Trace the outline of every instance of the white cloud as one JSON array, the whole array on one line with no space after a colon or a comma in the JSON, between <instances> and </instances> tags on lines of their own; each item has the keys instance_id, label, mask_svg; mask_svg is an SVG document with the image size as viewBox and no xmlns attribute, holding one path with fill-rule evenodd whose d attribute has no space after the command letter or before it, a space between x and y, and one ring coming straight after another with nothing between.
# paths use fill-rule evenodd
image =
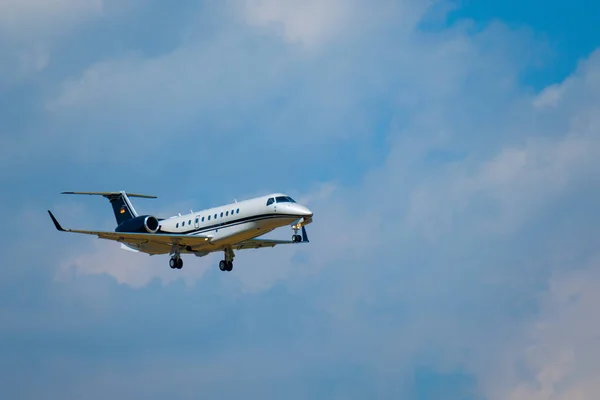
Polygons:
<instances>
[{"instance_id":1,"label":"white cloud","mask_svg":"<svg viewBox=\"0 0 600 400\"><path fill-rule=\"evenodd\" d=\"M376 169L356 188L339 188L322 206L326 214L342 211L335 224L323 223L319 239L324 245L313 245L311 251L317 259L330 253L329 247L340 246L338 266L332 257L322 266L342 276L346 268L354 278L322 300L336 314L355 309L355 301L372 297L425 315L411 324L414 334L425 337L412 343L419 349L437 343L444 351L444 360L451 365L466 365L480 382L482 394L494 399L588 398L598 391L594 377L600 365L588 350L599 345L597 332L600 328L593 318L593 304L597 303L594 288L600 285L596 258L581 272L581 261L597 248L597 225L592 221L587 226L585 212L577 213L571 204L575 197L583 196L588 213L595 213L599 187L596 179L600 164L596 155L600 150L600 119L595 111L600 104L593 82L600 68L593 54L562 86L564 99L552 112L555 124L550 131L544 119L544 111L519 98L515 103L532 105L521 111L542 120L516 142L508 131L506 143L488 156L450 162L433 168L420 158L426 154L420 142L398 141L391 147L386 165ZM498 315L481 315L473 321L489 321L489 326L452 321L477 302L482 302L481 309L504 301L490 293L480 293L478 287L494 288L499 283L516 299L532 301L531 295L517 294L534 282L537 288L554 271L550 292L542 297L542 315L532 329L507 317L505 308L497 309ZM388 347L401 349L393 357L404 358L415 352L394 340ZM373 277L390 274L389 281L373 281L360 274L367 269ZM534 378L528 381L517 368L525 362ZM360 249L349 263L343 254L356 248ZM559 254L572 262L558 266L555 257ZM415 258L422 273L408 271ZM459 351L461 346L474 355L466 356ZM450 130L453 120L442 120ZM577 303L569 298L573 295L582 297ZM542 232L546 227L553 227L558 231ZM412 339L403 331L402 341ZM444 338L436 334L444 326ZM434 137L429 141L437 146L439 141ZM484 124L473 128L483 132ZM525 337L527 330L534 336ZM427 307L435 299L435 306Z\"/></svg>"},{"instance_id":2,"label":"white cloud","mask_svg":"<svg viewBox=\"0 0 600 400\"><path fill-rule=\"evenodd\" d=\"M546 88L534 99L534 106L538 108L549 107L555 107L558 103L561 97L561 93L559 85L553 85Z\"/></svg>"},{"instance_id":3,"label":"white cloud","mask_svg":"<svg viewBox=\"0 0 600 400\"><path fill-rule=\"evenodd\" d=\"M597 288L600 283L599 257L589 259L588 265L563 265L564 270L555 273L550 280L548 291L540 297L540 316L533 322L528 324L526 345L521 352L514 352L510 360L514 362L522 362L529 371L531 378L515 377L516 383L507 390L496 393L491 399L530 400L545 399L549 400L584 399L593 399L600 389L597 377L600 372L599 350L600 325L595 318L597 305L600 299Z\"/></svg>"},{"instance_id":4,"label":"white cloud","mask_svg":"<svg viewBox=\"0 0 600 400\"><path fill-rule=\"evenodd\" d=\"M96 241L94 250L68 258L63 262L57 278L61 280L69 279L70 273L91 275L104 274L110 275L122 284L127 284L133 287L141 287L147 285L156 278L160 278L163 282L168 283L180 278L200 278L207 268L202 266L185 269L182 274L174 275L168 265L168 257L152 256L134 253L121 249L118 243Z\"/></svg>"},{"instance_id":5,"label":"white cloud","mask_svg":"<svg viewBox=\"0 0 600 400\"><path fill-rule=\"evenodd\" d=\"M365 110L363 96L372 100L383 96L395 98L390 102L415 104L415 98L407 93L421 90L423 98L448 96L455 93L466 73L462 68L463 62L476 59L476 48L460 30L451 33L449 38L421 42L411 37L412 32L404 25L409 14L422 15L426 6L419 2L389 2L377 3L343 0L342 12L335 2L310 2L295 6L287 2L238 3L250 14L274 15L274 19L293 20L294 29L300 30L305 16L338 20L346 10L365 24L393 29L396 41L384 36L381 41L367 43L363 25L349 23L340 35L345 44L324 42L322 46L334 52L323 51L308 57L294 46L282 46L245 27L234 29L227 25L211 32L211 40L203 40L207 33L202 29L186 36L186 40L175 50L155 56L145 56L135 53L91 64L80 76L74 76L64 82L56 97L48 101L48 111L59 125L51 140L62 140L86 159L97 156L98 151L85 151L90 139L108 150L101 153L121 157L125 142L155 149L164 144L166 137L193 124L200 127L189 140L222 138L246 130L248 125L261 126L251 143L272 143L272 139L282 140L281 132L288 132L287 140L300 135L313 141L313 149L304 156L319 154L320 144L339 139L369 140L369 113L374 113L372 106ZM317 29L318 33L308 35L314 41L326 23L318 22L316 29L310 23L306 30ZM311 7L324 8L327 12L313 12ZM119 145L115 146L114 136L119 136ZM134 124L135 130L122 128ZM68 128L59 126L68 120ZM222 115L216 121L212 115Z\"/></svg>"},{"instance_id":6,"label":"white cloud","mask_svg":"<svg viewBox=\"0 0 600 400\"><path fill-rule=\"evenodd\" d=\"M355 0L309 0L301 2L290 0L244 0L244 12L249 24L263 26L275 25L277 30L281 30L285 39L291 42L299 42L309 47L327 42L346 28L345 24L349 21L351 12L357 10L354 6Z\"/></svg>"},{"instance_id":7,"label":"white cloud","mask_svg":"<svg viewBox=\"0 0 600 400\"><path fill-rule=\"evenodd\" d=\"M250 26L266 28L270 31L282 37L288 43L294 45L301 44L304 50L313 50L341 44L345 47L349 45L350 41L356 40L355 45L362 42L361 36L375 31L384 25L393 23L395 31L400 31L409 36L419 21L426 16L431 6L436 4L443 5L445 1L435 0L424 1L404 0L382 0L375 3L364 0L307 0L299 2L292 0L237 0L243 17ZM434 10L438 19L450 9L442 6Z\"/></svg>"}]
</instances>

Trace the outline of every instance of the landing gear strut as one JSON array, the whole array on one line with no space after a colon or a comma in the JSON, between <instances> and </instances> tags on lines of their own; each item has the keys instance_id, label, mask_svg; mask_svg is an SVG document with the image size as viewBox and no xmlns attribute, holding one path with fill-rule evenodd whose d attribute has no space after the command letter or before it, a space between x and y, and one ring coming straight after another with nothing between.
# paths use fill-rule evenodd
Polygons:
<instances>
[{"instance_id":1,"label":"landing gear strut","mask_svg":"<svg viewBox=\"0 0 600 400\"><path fill-rule=\"evenodd\" d=\"M228 248L224 250L224 259L219 262L219 269L222 271L232 271L233 267L233 258L236 256L231 248Z\"/></svg>"},{"instance_id":2,"label":"landing gear strut","mask_svg":"<svg viewBox=\"0 0 600 400\"><path fill-rule=\"evenodd\" d=\"M183 265L183 261L178 253L175 255L174 255L170 258L169 265L171 269L182 269Z\"/></svg>"}]
</instances>

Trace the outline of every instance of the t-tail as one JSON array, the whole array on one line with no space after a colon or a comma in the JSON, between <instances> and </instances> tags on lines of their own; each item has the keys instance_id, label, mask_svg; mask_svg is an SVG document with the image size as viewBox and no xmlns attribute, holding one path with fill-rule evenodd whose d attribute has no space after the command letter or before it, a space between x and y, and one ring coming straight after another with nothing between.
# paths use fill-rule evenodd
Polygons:
<instances>
[{"instance_id":1,"label":"t-tail","mask_svg":"<svg viewBox=\"0 0 600 400\"><path fill-rule=\"evenodd\" d=\"M124 190L119 192L62 192L62 194L94 195L102 196L108 199L111 204L117 224L117 226L121 226L124 222L132 220L138 217L138 215L129 198L131 197L148 198L158 198L155 196L151 196L142 194L126 193Z\"/></svg>"}]
</instances>

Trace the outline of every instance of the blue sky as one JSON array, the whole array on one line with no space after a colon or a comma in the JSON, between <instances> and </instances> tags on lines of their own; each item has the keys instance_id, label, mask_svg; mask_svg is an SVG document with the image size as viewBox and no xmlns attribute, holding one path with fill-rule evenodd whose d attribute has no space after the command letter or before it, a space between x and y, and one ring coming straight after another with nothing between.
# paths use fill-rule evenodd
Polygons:
<instances>
[{"instance_id":1,"label":"blue sky","mask_svg":"<svg viewBox=\"0 0 600 400\"><path fill-rule=\"evenodd\" d=\"M595 29L593 2L451 2L334 0L305 2L240 0L168 3L156 1L64 0L49 11L42 1L13 2L0 5L0 175L6 226L0 242L4 260L0 276L0 382L5 398L240 398L368 398L514 400L591 398L598 390L600 325L594 319L600 281L598 159L600 123L600 35ZM126 253L113 243L56 232L45 211L51 208L66 227L114 229L114 219L106 199L60 196L65 190L126 190L160 196L155 200L136 200L137 211L166 216L275 191L285 191L315 210L315 222L309 227L310 245L237 253L235 271L224 275L217 269L219 255L186 259L184 270L172 272L166 258Z\"/></svg>"},{"instance_id":2,"label":"blue sky","mask_svg":"<svg viewBox=\"0 0 600 400\"><path fill-rule=\"evenodd\" d=\"M532 30L543 37L549 47L550 62L545 63L533 73L528 75L524 84L529 84L539 89L548 84L560 81L570 75L579 60L584 58L590 53L596 49L600 40L600 34L596 28L596 17L600 11L600 6L597 2L584 0L571 3L555 1L530 0L524 1L483 1L464 0L456 2L457 6L448 16L451 23L466 18L472 19L478 26L484 26L492 21L499 21L515 29L527 28Z\"/></svg>"}]
</instances>

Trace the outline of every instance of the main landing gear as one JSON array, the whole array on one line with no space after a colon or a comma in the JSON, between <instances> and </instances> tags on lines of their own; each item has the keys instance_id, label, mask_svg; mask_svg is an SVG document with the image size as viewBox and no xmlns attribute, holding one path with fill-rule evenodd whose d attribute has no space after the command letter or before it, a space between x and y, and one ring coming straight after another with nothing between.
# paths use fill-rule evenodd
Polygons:
<instances>
[{"instance_id":1,"label":"main landing gear","mask_svg":"<svg viewBox=\"0 0 600 400\"><path fill-rule=\"evenodd\" d=\"M219 262L219 269L222 271L232 271L233 267L233 258L236 256L231 248L228 248L224 250L224 259Z\"/></svg>"},{"instance_id":2,"label":"main landing gear","mask_svg":"<svg viewBox=\"0 0 600 400\"><path fill-rule=\"evenodd\" d=\"M219 269L222 271L232 271L233 267L233 260L235 256L233 249L229 248L224 250L225 255L223 260L219 261ZM169 265L171 269L182 269L183 265L183 261L179 253L174 253L171 257L169 261Z\"/></svg>"},{"instance_id":3,"label":"main landing gear","mask_svg":"<svg viewBox=\"0 0 600 400\"><path fill-rule=\"evenodd\" d=\"M183 265L183 261L179 254L175 254L177 255L174 255L170 258L169 265L171 269L182 269Z\"/></svg>"}]
</instances>

